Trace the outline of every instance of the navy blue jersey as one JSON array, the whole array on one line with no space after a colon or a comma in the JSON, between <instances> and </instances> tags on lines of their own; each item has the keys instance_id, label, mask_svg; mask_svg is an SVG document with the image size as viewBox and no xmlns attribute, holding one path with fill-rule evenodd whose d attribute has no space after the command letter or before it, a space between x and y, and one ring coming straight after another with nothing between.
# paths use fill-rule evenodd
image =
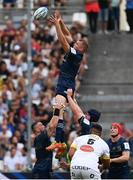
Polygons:
<instances>
[{"instance_id":1,"label":"navy blue jersey","mask_svg":"<svg viewBox=\"0 0 133 180\"><path fill-rule=\"evenodd\" d=\"M72 77L74 80L76 75L77 75L80 65L81 62L83 57L83 54L80 53L73 48L71 47L70 51L67 53L66 54L64 57L64 60L62 65L61 66L61 73L68 75L68 77Z\"/></svg>"},{"instance_id":2,"label":"navy blue jersey","mask_svg":"<svg viewBox=\"0 0 133 180\"><path fill-rule=\"evenodd\" d=\"M35 150L36 154L37 161L42 160L44 160L48 158L52 159L52 152L46 150L46 146L47 147L51 144L50 139L47 134L46 132L43 132L35 138L34 143Z\"/></svg>"},{"instance_id":3,"label":"navy blue jersey","mask_svg":"<svg viewBox=\"0 0 133 180\"><path fill-rule=\"evenodd\" d=\"M110 149L110 158L117 158L123 155L121 154L125 151L130 151L129 143L122 137L116 142L112 142L112 141L110 138L107 142L107 143ZM121 167L126 168L124 167L128 166L128 162L124 162L120 163L112 163L110 164L110 168L115 168L116 170L117 166L119 168L123 168Z\"/></svg>"},{"instance_id":4,"label":"navy blue jersey","mask_svg":"<svg viewBox=\"0 0 133 180\"><path fill-rule=\"evenodd\" d=\"M46 151L46 147L50 145L51 144L50 139L47 134L47 132L43 132L35 138L34 143L36 155L37 160L32 171L32 179L49 179L50 177L50 173L52 170L52 152L48 151Z\"/></svg>"},{"instance_id":5,"label":"navy blue jersey","mask_svg":"<svg viewBox=\"0 0 133 180\"><path fill-rule=\"evenodd\" d=\"M74 93L75 89L75 76L77 75L80 65L80 64L82 60L83 54L82 54L78 52L73 48L71 48L69 52L65 55L63 64L61 65L59 78L57 84L56 90L56 94L59 94L63 96L67 99L67 95L66 93L67 89L72 89Z\"/></svg>"}]
</instances>

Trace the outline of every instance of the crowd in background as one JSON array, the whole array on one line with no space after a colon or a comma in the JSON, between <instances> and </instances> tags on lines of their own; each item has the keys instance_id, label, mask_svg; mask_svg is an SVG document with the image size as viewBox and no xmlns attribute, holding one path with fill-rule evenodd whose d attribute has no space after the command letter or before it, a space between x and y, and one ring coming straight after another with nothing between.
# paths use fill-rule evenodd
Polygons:
<instances>
[{"instance_id":1,"label":"crowd in background","mask_svg":"<svg viewBox=\"0 0 133 180\"><path fill-rule=\"evenodd\" d=\"M67 0L52 0L54 1L50 0L32 0L31 3L33 7L48 6L46 7L53 5L51 6L61 7L67 4ZM2 7L9 9L13 7L22 8L26 7L26 6L28 2L25 0L2 0L1 3L2 3Z\"/></svg>"},{"instance_id":2,"label":"crowd in background","mask_svg":"<svg viewBox=\"0 0 133 180\"><path fill-rule=\"evenodd\" d=\"M6 163L9 161L8 150L11 150L11 154L17 153L16 148L19 152L18 154L20 157L26 155L28 150L24 147L27 147L27 126L28 116L27 112L28 106L27 91L28 83L28 77L27 73L28 69L27 56L27 20L21 20L20 25L17 29L11 20L7 20L5 23L5 27L0 33L1 40L0 45L1 56L0 57L0 147L0 158L4 160L5 169L14 170L12 164L9 168L10 163ZM32 113L32 122L39 121L46 125L49 121L51 117L52 111L52 107L54 100L55 92L55 88L60 69L60 66L63 60L64 54L63 50L59 42L58 42L54 26L48 21L42 24L38 21L34 21L32 24L32 36L31 40L32 48L32 61L31 66L32 70L31 85ZM77 92L85 70L88 68L87 63L88 58L86 54L81 65L78 76L76 80L76 86ZM81 32L78 26L72 25L70 29L73 39L86 38L86 35ZM71 127L71 117L67 111L65 115L65 120L67 124L67 132L69 132ZM21 163L16 167L18 170L22 168ZM26 158L24 162L20 160L17 162L26 163ZM22 155L20 151L24 151L24 155ZM11 164L13 162L11 159Z\"/></svg>"},{"instance_id":3,"label":"crowd in background","mask_svg":"<svg viewBox=\"0 0 133 180\"><path fill-rule=\"evenodd\" d=\"M133 16L133 0L85 0L84 9L86 13L86 16L82 16L80 12L80 14L78 18L80 22L84 21L88 21L89 25L89 29L91 33L95 33L98 32L99 34L102 33L108 34L110 30L114 30L119 33L122 30L129 31L129 33L133 33L133 20L132 22ZM40 7L41 6L61 8L64 6L64 7L68 5L68 1L64 0L32 0L31 3L32 8ZM16 8L24 8L28 5L26 0L1 0L1 5L0 3L1 8L3 7L7 9Z\"/></svg>"},{"instance_id":4,"label":"crowd in background","mask_svg":"<svg viewBox=\"0 0 133 180\"><path fill-rule=\"evenodd\" d=\"M5 21L4 28L0 30L0 159L4 166L0 166L1 170L9 171L26 170L27 166L27 140L28 104L27 93L29 81L28 80L27 42L27 20L23 19L20 23L18 28L10 19ZM32 61L30 65L32 70L31 85L32 113L32 122L41 121L45 126L50 121L52 113L52 106L54 102L55 90L56 85L60 69L60 66L63 60L64 54L63 50L57 38L55 28L48 20L43 24L36 20L32 24L31 28L32 34L31 42L32 46ZM79 125L73 123L73 116L70 110L66 108L64 115L65 125L65 135L67 144L70 145L74 138L78 136L80 129ZM78 90L83 77L84 72L88 69L88 54L86 54L82 62L76 82L76 95L78 98ZM80 24L75 23L69 28L74 40L82 38L87 38L83 28ZM3 0L3 6L6 8L11 8L16 5L17 1L20 2L20 0ZM42 6L48 6L51 1L45 0L37 0L39 1L34 1L35 5ZM68 2L64 0L60 0L55 2L58 7L64 5ZM132 142L133 134L126 131L125 137L129 138ZM58 169L58 165L54 160L53 167L54 169ZM34 164L35 158L34 151L31 156ZM21 0L23 7L25 2ZM30 138L34 139L33 134Z\"/></svg>"},{"instance_id":5,"label":"crowd in background","mask_svg":"<svg viewBox=\"0 0 133 180\"><path fill-rule=\"evenodd\" d=\"M95 0L89 1L91 0L86 0L85 3L85 11L87 15L91 32L94 33L98 32L98 30L100 30L99 33L103 33L108 34L108 30L114 31L119 33L121 29L122 31L123 29L122 25L124 22L125 30L127 30L129 29L129 33L133 33L133 20L132 22L133 16L133 0ZM99 29L98 27L99 25Z\"/></svg>"}]
</instances>

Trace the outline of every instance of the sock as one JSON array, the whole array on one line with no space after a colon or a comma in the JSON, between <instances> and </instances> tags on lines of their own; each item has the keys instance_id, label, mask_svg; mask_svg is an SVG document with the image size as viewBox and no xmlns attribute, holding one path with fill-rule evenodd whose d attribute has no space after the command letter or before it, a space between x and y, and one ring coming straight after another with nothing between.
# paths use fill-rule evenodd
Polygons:
<instances>
[{"instance_id":1,"label":"sock","mask_svg":"<svg viewBox=\"0 0 133 180\"><path fill-rule=\"evenodd\" d=\"M60 142L63 143L64 141L64 121L61 119L59 119L56 129L56 133L55 138L56 142Z\"/></svg>"}]
</instances>

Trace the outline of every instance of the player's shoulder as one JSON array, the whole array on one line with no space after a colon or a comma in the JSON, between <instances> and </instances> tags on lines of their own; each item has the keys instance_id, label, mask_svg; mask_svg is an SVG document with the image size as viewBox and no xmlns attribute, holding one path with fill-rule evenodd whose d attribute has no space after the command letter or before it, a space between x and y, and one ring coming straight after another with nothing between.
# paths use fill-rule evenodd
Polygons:
<instances>
[{"instance_id":1,"label":"player's shoulder","mask_svg":"<svg viewBox=\"0 0 133 180\"><path fill-rule=\"evenodd\" d=\"M127 142L127 141L124 137L120 137L120 139L118 141L122 143Z\"/></svg>"},{"instance_id":2,"label":"player's shoulder","mask_svg":"<svg viewBox=\"0 0 133 180\"><path fill-rule=\"evenodd\" d=\"M76 49L72 47L70 47L70 51L71 53L76 55L77 53Z\"/></svg>"},{"instance_id":3,"label":"player's shoulder","mask_svg":"<svg viewBox=\"0 0 133 180\"><path fill-rule=\"evenodd\" d=\"M90 137L89 135L83 135L79 136L75 139L77 140L81 140L86 139Z\"/></svg>"},{"instance_id":4,"label":"player's shoulder","mask_svg":"<svg viewBox=\"0 0 133 180\"><path fill-rule=\"evenodd\" d=\"M108 144L104 139L100 138L100 142L104 147L108 147Z\"/></svg>"}]
</instances>

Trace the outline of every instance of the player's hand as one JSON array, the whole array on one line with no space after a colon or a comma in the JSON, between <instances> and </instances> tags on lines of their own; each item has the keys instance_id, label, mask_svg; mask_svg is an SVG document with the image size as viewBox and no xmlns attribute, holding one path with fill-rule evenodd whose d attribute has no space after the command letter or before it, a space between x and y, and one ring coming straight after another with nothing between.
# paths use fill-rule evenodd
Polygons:
<instances>
[{"instance_id":1,"label":"player's hand","mask_svg":"<svg viewBox=\"0 0 133 180\"><path fill-rule=\"evenodd\" d=\"M59 21L63 20L62 19L61 14L59 10L55 10L54 15L58 20Z\"/></svg>"},{"instance_id":2,"label":"player's hand","mask_svg":"<svg viewBox=\"0 0 133 180\"><path fill-rule=\"evenodd\" d=\"M61 160L59 164L60 164L60 167L64 169L68 169L70 166L71 165L66 162L62 160Z\"/></svg>"},{"instance_id":3,"label":"player's hand","mask_svg":"<svg viewBox=\"0 0 133 180\"><path fill-rule=\"evenodd\" d=\"M59 22L60 20L58 18L56 14L54 15L53 15L49 17L49 21L53 23L54 24L60 23Z\"/></svg>"},{"instance_id":4,"label":"player's hand","mask_svg":"<svg viewBox=\"0 0 133 180\"><path fill-rule=\"evenodd\" d=\"M101 173L103 170L103 165L100 165L99 163L98 168L100 171Z\"/></svg>"},{"instance_id":5,"label":"player's hand","mask_svg":"<svg viewBox=\"0 0 133 180\"><path fill-rule=\"evenodd\" d=\"M73 94L73 90L71 89L67 89L67 96L73 97L72 96Z\"/></svg>"}]
</instances>

